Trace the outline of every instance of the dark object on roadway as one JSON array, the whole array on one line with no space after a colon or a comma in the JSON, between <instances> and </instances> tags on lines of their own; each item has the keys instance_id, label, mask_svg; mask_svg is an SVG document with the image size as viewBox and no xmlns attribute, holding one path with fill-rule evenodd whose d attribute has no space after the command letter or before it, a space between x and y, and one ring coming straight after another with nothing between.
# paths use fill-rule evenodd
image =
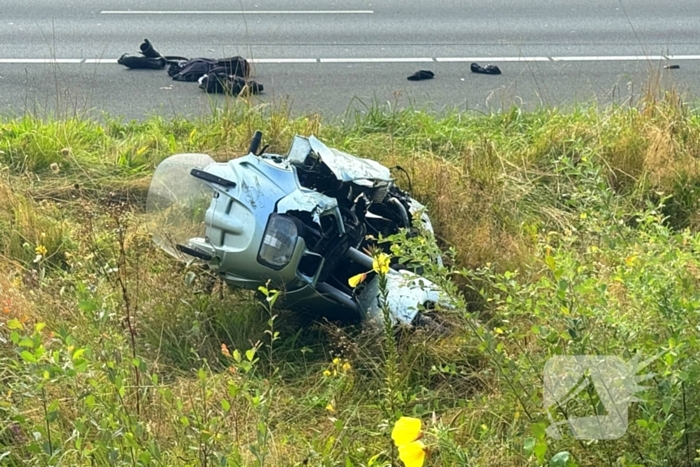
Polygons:
<instances>
[{"instance_id":1,"label":"dark object on roadway","mask_svg":"<svg viewBox=\"0 0 700 467\"><path fill-rule=\"evenodd\" d=\"M177 81L193 82L205 75L211 73L215 70L218 72L223 70L225 74L232 75L243 78L248 78L250 74L250 67L248 62L242 57L237 56L223 59L197 58L186 61L182 61L170 64L168 71L169 76L173 79Z\"/></svg>"},{"instance_id":2,"label":"dark object on roadway","mask_svg":"<svg viewBox=\"0 0 700 467\"><path fill-rule=\"evenodd\" d=\"M160 57L156 58L127 54L123 54L118 60L117 63L132 69L163 69L166 64L165 59Z\"/></svg>"},{"instance_id":3,"label":"dark object on roadway","mask_svg":"<svg viewBox=\"0 0 700 467\"><path fill-rule=\"evenodd\" d=\"M140 50L142 54L146 57L153 58L159 58L163 56L158 52L156 50L152 45L148 39L146 38L140 46Z\"/></svg>"},{"instance_id":4,"label":"dark object on roadway","mask_svg":"<svg viewBox=\"0 0 700 467\"><path fill-rule=\"evenodd\" d=\"M681 67L678 65L666 65L665 64L664 69L678 69Z\"/></svg>"},{"instance_id":5,"label":"dark object on roadway","mask_svg":"<svg viewBox=\"0 0 700 467\"><path fill-rule=\"evenodd\" d=\"M247 60L240 56L217 59L209 58L196 58L192 59L176 56L164 56L154 48L148 39L144 39L144 41L140 46L140 55L123 54L117 62L129 68L154 69L163 69L168 64L168 74L173 80L188 82L199 82L199 87L209 93L222 93L235 96L243 94L260 94L263 90L263 85L249 79L251 68Z\"/></svg>"},{"instance_id":6,"label":"dark object on roadway","mask_svg":"<svg viewBox=\"0 0 700 467\"><path fill-rule=\"evenodd\" d=\"M497 66L488 64L484 68L476 63L471 63L471 71L474 73L497 75L501 74L500 70Z\"/></svg>"},{"instance_id":7,"label":"dark object on roadway","mask_svg":"<svg viewBox=\"0 0 700 467\"><path fill-rule=\"evenodd\" d=\"M176 62L187 58L175 56L164 56L157 51L152 45L148 39L144 39L144 41L140 46L140 51L141 55L131 55L127 53L123 54L118 60L118 63L132 69L161 69L165 67L167 63Z\"/></svg>"},{"instance_id":8,"label":"dark object on roadway","mask_svg":"<svg viewBox=\"0 0 700 467\"><path fill-rule=\"evenodd\" d=\"M221 93L234 96L242 94L260 94L264 89L263 85L252 80L247 80L239 76L228 74L224 68L217 68L211 72L202 76L199 80L199 87L208 93Z\"/></svg>"},{"instance_id":9,"label":"dark object on roadway","mask_svg":"<svg viewBox=\"0 0 700 467\"><path fill-rule=\"evenodd\" d=\"M419 70L412 75L407 78L408 80L413 81L425 80L434 78L434 74L432 71L426 70Z\"/></svg>"}]
</instances>

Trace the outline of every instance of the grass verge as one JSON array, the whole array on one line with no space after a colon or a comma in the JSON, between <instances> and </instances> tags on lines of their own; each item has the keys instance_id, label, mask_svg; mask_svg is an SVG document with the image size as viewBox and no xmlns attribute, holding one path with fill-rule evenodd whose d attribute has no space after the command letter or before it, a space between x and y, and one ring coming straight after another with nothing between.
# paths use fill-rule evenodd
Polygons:
<instances>
[{"instance_id":1,"label":"grass verge","mask_svg":"<svg viewBox=\"0 0 700 467\"><path fill-rule=\"evenodd\" d=\"M439 117L415 110L389 111L377 107L362 115L326 125L318 116L291 118L284 108L255 108L233 105L209 118L190 121L153 118L143 122L17 119L0 122L0 391L0 459L8 465L267 465L380 466L396 458L389 434L399 415L422 418L430 465L692 465L697 456L700 396L697 356L699 320L698 211L700 116L669 93L636 106L523 112L515 108L500 115L451 114ZM428 272L437 280L449 281L464 302L464 316L453 317L459 331L444 340L418 332L395 341L396 351L387 352L387 342L362 330L323 324L305 326L285 310L259 309L248 294L222 289L214 279L175 263L153 247L143 226L143 206L150 175L159 161L177 152L205 152L222 161L243 153L255 129L263 130L270 152L285 152L294 134L315 135L329 145L395 167L399 183L429 207L439 245L401 244L401 254L416 260L429 248L452 249L446 268ZM546 362L554 355L612 355L628 361L637 354L660 357L646 369L654 372L644 401L630 404L628 431L622 438L592 442L547 436L549 421L604 412L606 399L588 387L580 400L545 411L542 379Z\"/></svg>"}]
</instances>

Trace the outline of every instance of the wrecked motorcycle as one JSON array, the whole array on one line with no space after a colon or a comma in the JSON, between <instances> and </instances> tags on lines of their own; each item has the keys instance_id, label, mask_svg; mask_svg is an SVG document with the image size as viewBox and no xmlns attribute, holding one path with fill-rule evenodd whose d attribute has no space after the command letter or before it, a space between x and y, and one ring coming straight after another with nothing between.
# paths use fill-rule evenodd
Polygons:
<instances>
[{"instance_id":1,"label":"wrecked motorcycle","mask_svg":"<svg viewBox=\"0 0 700 467\"><path fill-rule=\"evenodd\" d=\"M268 283L282 292L278 301L284 308L334 319L383 321L379 295L379 277L372 271L373 259L367 251L388 250L388 246L376 240L406 229L417 235L431 235L432 227L424 206L396 186L389 169L375 161L361 158L328 147L314 137L296 136L287 155L269 154L259 149L262 134L256 131L247 155L219 164L206 154L176 154L157 165L147 196L147 210L152 238L159 247L180 260L201 262L230 286L254 290ZM386 277L388 288L387 303L395 324L427 325L432 321L425 311L439 306L450 307L448 297L436 284L398 264L392 264ZM355 289L348 284L349 278L368 271L366 280Z\"/></svg>"}]
</instances>

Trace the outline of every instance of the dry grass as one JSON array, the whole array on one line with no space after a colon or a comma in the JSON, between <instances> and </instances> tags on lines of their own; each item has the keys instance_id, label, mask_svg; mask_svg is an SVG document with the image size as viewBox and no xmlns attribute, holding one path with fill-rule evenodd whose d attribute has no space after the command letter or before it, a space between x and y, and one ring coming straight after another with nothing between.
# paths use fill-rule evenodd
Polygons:
<instances>
[{"instance_id":1,"label":"dry grass","mask_svg":"<svg viewBox=\"0 0 700 467\"><path fill-rule=\"evenodd\" d=\"M339 149L406 169L394 171L399 183L427 206L442 246L455 247L457 267L477 268L493 262L495 271L521 270L525 284L543 277L538 251L547 232L570 230L580 215L566 203L577 182L559 173L561 160L595 159L614 189L617 202L631 212L659 198L658 191L675 195L666 207L671 226L697 228L700 216L695 189L700 189L700 118L671 94L633 108L583 108L566 113L555 110L485 116L458 114L439 117L409 110L388 114L373 109L350 124L324 123L318 115L292 119L284 106L270 109L236 105L201 121L151 119L141 123L22 119L0 122L0 325L6 327L14 317L27 323L47 322L53 333L63 330L75 336L75 346L89 345L95 379L111 404L113 387L99 366L118 357L126 375L131 374L129 328L124 319L124 296L110 271L122 256L139 357L147 362L147 373L159 375L158 383L145 382L143 411L136 417L169 456L164 465L197 464L198 435L180 419L187 416L191 423L221 414L220 401L226 398L231 377L220 351L221 343L244 350L266 337L266 319L247 294L211 287L211 278L198 272L194 283L184 285L189 271L153 248L143 227L143 205L151 172L162 159L176 152L205 152L222 161L243 153L254 130L262 129L271 152L284 153L295 134L314 135ZM330 326L301 326L294 316L282 312L277 325L283 339L276 352L275 400L267 419L273 434L268 465L297 465L306 459L309 465L366 465L372 454L387 450L386 425L391 417L381 411L382 348L361 331ZM401 344L402 393L407 411L428 419L433 412L454 431L454 441L483 465L524 465L527 461L521 446L529 424L522 412L515 420L506 405L511 403L475 333L466 332L436 344L434 336L416 334ZM260 413L248 400L235 399L234 413L220 423L227 446L255 444ZM122 413L134 416L132 401L119 409L107 405L89 412L78 400L64 403L58 423L68 431L77 413L98 419ZM351 362L353 375L341 384L322 377L331 359L340 353ZM537 337L527 335L506 351L536 354L541 344ZM633 302L623 285L611 281L610 293L621 309ZM498 325L529 330L538 319L520 316L517 321ZM455 459L446 447L433 460L449 466ZM0 355L18 362L12 346L2 344ZM13 386L31 374L14 367ZM17 402L19 409L38 413L28 398ZM208 368L205 389L195 374L199 368ZM481 301L499 322L504 311ZM47 340L48 345L63 352L68 344ZM253 465L251 452L240 453L244 465ZM42 259L35 262L39 245L48 250ZM259 389L269 380L262 376L254 379ZM121 245L118 240L119 228L127 231Z\"/></svg>"}]
</instances>

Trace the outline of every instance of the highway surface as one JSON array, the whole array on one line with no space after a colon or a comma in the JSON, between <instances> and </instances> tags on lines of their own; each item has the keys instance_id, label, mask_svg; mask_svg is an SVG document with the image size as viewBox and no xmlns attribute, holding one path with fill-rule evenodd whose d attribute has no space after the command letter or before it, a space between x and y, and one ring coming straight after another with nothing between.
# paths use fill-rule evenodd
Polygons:
<instances>
[{"instance_id":1,"label":"highway surface","mask_svg":"<svg viewBox=\"0 0 700 467\"><path fill-rule=\"evenodd\" d=\"M336 116L376 101L442 110L448 108L494 111L516 104L528 108L539 106L567 106L575 102L619 103L637 100L651 78L692 95L700 86L700 2L696 0L489 0L251 0L3 0L0 9L0 115L90 112L141 118L147 114L202 116L226 101L220 96L208 96L193 83L174 83L163 70L128 70L115 62L124 53L135 53L146 36L165 55L218 58L240 54L254 63L254 78L265 86L265 93L255 100L266 103L290 102L293 113L317 111ZM468 67L473 61L498 65L503 73L498 76L472 74ZM435 79L411 83L405 77L422 68L434 71ZM679 69L664 69L669 64L680 65Z\"/></svg>"}]
</instances>

